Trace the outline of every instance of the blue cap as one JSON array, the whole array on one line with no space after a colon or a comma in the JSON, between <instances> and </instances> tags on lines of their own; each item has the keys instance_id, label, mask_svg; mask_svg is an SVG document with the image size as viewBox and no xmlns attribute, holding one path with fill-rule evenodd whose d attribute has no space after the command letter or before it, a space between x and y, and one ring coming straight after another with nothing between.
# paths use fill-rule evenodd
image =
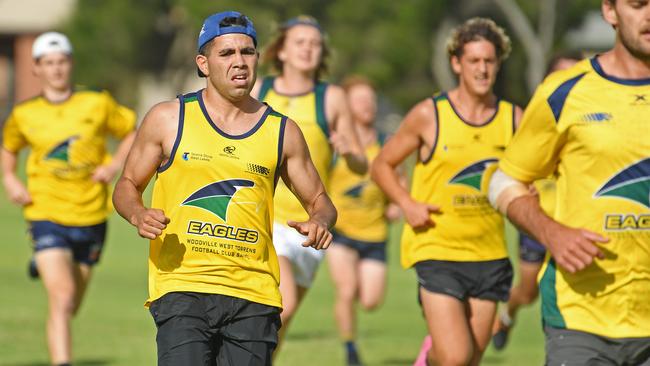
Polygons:
<instances>
[{"instance_id":1,"label":"blue cap","mask_svg":"<svg viewBox=\"0 0 650 366\"><path fill-rule=\"evenodd\" d=\"M238 33L250 36L253 40L256 47L257 45L256 32L252 22L247 16L235 11L227 11L214 14L205 19L198 38L197 49L199 50L207 43L216 37L226 34ZM221 24L224 19L229 18L239 18L241 17L245 18L246 26L236 25L224 26Z\"/></svg>"}]
</instances>

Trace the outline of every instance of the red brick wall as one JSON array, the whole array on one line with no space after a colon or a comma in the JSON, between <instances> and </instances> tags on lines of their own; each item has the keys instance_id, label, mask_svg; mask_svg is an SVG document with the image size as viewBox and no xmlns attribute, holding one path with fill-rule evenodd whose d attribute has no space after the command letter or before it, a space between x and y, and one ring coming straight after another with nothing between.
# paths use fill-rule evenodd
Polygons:
<instances>
[{"instance_id":1,"label":"red brick wall","mask_svg":"<svg viewBox=\"0 0 650 366\"><path fill-rule=\"evenodd\" d=\"M15 40L14 56L15 66L15 102L18 103L34 96L40 93L40 84L38 79L33 75L32 66L32 59L31 54L32 44L37 35L26 34L24 35L18 35Z\"/></svg>"}]
</instances>

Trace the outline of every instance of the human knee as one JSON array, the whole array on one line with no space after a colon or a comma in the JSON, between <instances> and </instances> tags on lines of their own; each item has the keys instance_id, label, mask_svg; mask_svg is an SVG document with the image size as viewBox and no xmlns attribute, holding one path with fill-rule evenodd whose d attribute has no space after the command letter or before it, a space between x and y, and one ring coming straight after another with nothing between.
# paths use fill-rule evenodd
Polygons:
<instances>
[{"instance_id":1,"label":"human knee","mask_svg":"<svg viewBox=\"0 0 650 366\"><path fill-rule=\"evenodd\" d=\"M521 292L521 303L524 305L528 305L532 303L537 299L538 295L538 290L537 286L533 286L529 288L523 288Z\"/></svg>"},{"instance_id":2,"label":"human knee","mask_svg":"<svg viewBox=\"0 0 650 366\"><path fill-rule=\"evenodd\" d=\"M281 314L281 319L283 324L285 324L289 322L295 313L297 306L296 302L292 301L285 301L284 303L283 301L283 306Z\"/></svg>"},{"instance_id":3,"label":"human knee","mask_svg":"<svg viewBox=\"0 0 650 366\"><path fill-rule=\"evenodd\" d=\"M375 310L379 308L382 303L382 299L378 298L370 298L372 299L365 298L361 298L361 299L360 303L364 311L366 311L370 312Z\"/></svg>"},{"instance_id":4,"label":"human knee","mask_svg":"<svg viewBox=\"0 0 650 366\"><path fill-rule=\"evenodd\" d=\"M351 302L353 302L356 296L357 296L357 292L355 288L352 286L338 286L336 290L337 297L338 301Z\"/></svg>"},{"instance_id":5,"label":"human knee","mask_svg":"<svg viewBox=\"0 0 650 366\"><path fill-rule=\"evenodd\" d=\"M78 309L78 305L73 296L54 296L50 298L50 307L51 311L57 314L62 315L67 317L71 317L75 315Z\"/></svg>"},{"instance_id":6,"label":"human knee","mask_svg":"<svg viewBox=\"0 0 650 366\"><path fill-rule=\"evenodd\" d=\"M457 354L456 355L436 356L435 358L429 357L430 363L434 365L441 366L466 366L470 364L471 359L468 355Z\"/></svg>"},{"instance_id":7,"label":"human knee","mask_svg":"<svg viewBox=\"0 0 650 366\"><path fill-rule=\"evenodd\" d=\"M469 365L472 359L474 351L472 345L467 345L466 349L462 350L457 347L448 347L443 350L436 348L437 349L432 349L428 356L432 364L440 366L465 366Z\"/></svg>"}]
</instances>

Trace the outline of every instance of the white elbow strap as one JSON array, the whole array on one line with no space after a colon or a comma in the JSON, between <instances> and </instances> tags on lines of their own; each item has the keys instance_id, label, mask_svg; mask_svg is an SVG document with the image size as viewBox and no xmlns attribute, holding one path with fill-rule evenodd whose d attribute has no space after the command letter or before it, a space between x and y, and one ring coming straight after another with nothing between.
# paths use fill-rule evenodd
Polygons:
<instances>
[{"instance_id":1,"label":"white elbow strap","mask_svg":"<svg viewBox=\"0 0 650 366\"><path fill-rule=\"evenodd\" d=\"M488 199L493 207L505 215L507 214L507 209L510 203L517 198L522 196L531 194L527 185L509 176L498 168L491 178L489 185Z\"/></svg>"}]
</instances>

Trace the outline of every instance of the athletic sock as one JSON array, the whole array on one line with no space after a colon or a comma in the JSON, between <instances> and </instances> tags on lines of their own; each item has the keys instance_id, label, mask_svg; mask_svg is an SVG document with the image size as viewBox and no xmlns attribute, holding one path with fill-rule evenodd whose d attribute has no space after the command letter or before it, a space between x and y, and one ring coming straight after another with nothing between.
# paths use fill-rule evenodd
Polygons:
<instances>
[{"instance_id":1,"label":"athletic sock","mask_svg":"<svg viewBox=\"0 0 650 366\"><path fill-rule=\"evenodd\" d=\"M347 341L343 344L346 350L347 358L347 364L350 365L361 365L355 342L353 341Z\"/></svg>"}]
</instances>

